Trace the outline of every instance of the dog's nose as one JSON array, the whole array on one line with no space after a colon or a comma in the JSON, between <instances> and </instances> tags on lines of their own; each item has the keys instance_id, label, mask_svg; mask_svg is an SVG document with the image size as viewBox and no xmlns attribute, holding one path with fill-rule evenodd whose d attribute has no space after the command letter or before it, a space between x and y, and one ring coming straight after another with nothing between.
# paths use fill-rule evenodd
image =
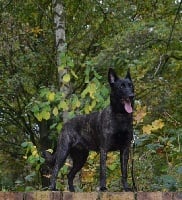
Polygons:
<instances>
[{"instance_id":1,"label":"dog's nose","mask_svg":"<svg viewBox=\"0 0 182 200\"><path fill-rule=\"evenodd\" d=\"M130 93L129 98L133 99L135 97L134 94L131 94Z\"/></svg>"}]
</instances>

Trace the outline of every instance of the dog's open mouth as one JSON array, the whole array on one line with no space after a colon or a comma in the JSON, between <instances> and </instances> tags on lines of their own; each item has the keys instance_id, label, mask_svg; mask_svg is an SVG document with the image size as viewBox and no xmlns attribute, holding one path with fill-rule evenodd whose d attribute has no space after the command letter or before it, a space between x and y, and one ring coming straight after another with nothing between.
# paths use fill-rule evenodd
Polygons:
<instances>
[{"instance_id":1,"label":"dog's open mouth","mask_svg":"<svg viewBox=\"0 0 182 200\"><path fill-rule=\"evenodd\" d=\"M122 101L124 105L125 111L128 113L132 113L133 112L133 108L132 108L130 99L129 98L126 98L122 99Z\"/></svg>"}]
</instances>

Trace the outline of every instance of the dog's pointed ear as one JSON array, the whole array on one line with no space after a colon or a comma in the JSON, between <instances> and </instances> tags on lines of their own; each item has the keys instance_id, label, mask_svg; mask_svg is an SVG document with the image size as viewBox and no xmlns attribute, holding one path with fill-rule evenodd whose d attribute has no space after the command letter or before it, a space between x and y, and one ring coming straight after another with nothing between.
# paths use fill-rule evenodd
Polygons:
<instances>
[{"instance_id":1,"label":"dog's pointed ear","mask_svg":"<svg viewBox=\"0 0 182 200\"><path fill-rule=\"evenodd\" d=\"M115 72L112 68L109 68L108 75L108 81L110 84L111 85L117 81L118 79L118 78Z\"/></svg>"},{"instance_id":2,"label":"dog's pointed ear","mask_svg":"<svg viewBox=\"0 0 182 200\"><path fill-rule=\"evenodd\" d=\"M127 77L130 81L131 80L130 69L129 67L125 78L127 79Z\"/></svg>"}]
</instances>

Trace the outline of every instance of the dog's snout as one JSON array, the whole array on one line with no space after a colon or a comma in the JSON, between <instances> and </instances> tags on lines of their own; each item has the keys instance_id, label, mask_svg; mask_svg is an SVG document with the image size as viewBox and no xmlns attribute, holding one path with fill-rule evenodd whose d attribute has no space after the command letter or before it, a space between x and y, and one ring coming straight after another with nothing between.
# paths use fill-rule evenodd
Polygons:
<instances>
[{"instance_id":1,"label":"dog's snout","mask_svg":"<svg viewBox=\"0 0 182 200\"><path fill-rule=\"evenodd\" d=\"M130 94L129 97L130 99L134 99L135 95L134 97L134 94Z\"/></svg>"}]
</instances>

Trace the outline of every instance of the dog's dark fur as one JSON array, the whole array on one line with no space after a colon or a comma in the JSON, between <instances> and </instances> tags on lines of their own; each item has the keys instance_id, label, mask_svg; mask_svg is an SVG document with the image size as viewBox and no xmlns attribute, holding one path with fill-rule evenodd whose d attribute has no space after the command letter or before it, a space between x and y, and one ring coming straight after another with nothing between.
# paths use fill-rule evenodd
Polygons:
<instances>
[{"instance_id":1,"label":"dog's dark fur","mask_svg":"<svg viewBox=\"0 0 182 200\"><path fill-rule=\"evenodd\" d=\"M54 165L51 178L51 182L50 189L55 191L56 187L56 180L59 170L63 165L68 155L72 158L73 162L73 166L71 170L68 175L68 183L70 191L74 191L73 180L76 174L83 166L87 159L90 150L100 152L100 190L105 192L106 188L106 164L107 152L120 150L120 157L122 176L122 181L123 187L125 191L130 191L127 181L127 167L129 155L129 149L130 145L133 135L133 128L132 124L133 120L132 114L134 101L134 89L132 81L130 76L130 72L128 70L126 77L123 79L118 78L114 70L110 68L108 74L108 80L111 88L110 101L110 106L99 112L96 112L86 115L77 116L66 123L65 124L58 140L57 149L55 153L52 157L52 160L54 160Z\"/></svg>"}]
</instances>

